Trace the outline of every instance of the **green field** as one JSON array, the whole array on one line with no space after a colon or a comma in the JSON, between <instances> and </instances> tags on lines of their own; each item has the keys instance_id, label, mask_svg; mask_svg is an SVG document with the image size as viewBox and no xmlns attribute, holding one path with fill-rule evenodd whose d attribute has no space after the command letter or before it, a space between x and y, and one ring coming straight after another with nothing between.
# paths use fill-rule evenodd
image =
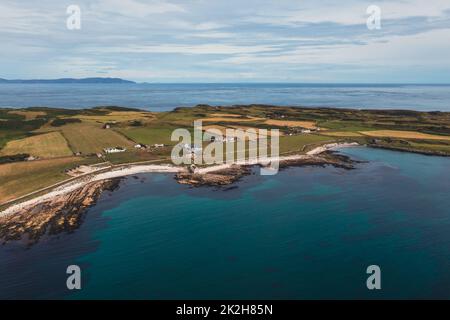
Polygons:
<instances>
[{"instance_id":1,"label":"green field","mask_svg":"<svg viewBox=\"0 0 450 320\"><path fill-rule=\"evenodd\" d=\"M120 128L117 130L129 138L138 143L142 143L147 145L160 144L173 145L178 142L171 141L171 136L173 131L179 127L172 126L171 124L166 127L154 126L138 127L134 127Z\"/></svg>"},{"instance_id":2,"label":"green field","mask_svg":"<svg viewBox=\"0 0 450 320\"><path fill-rule=\"evenodd\" d=\"M42 158L47 158L71 156L73 154L66 141L62 135L58 132L49 132L17 140L9 141L4 148L0 151L0 155L11 155L23 153L33 155L31 156Z\"/></svg>"},{"instance_id":3,"label":"green field","mask_svg":"<svg viewBox=\"0 0 450 320\"><path fill-rule=\"evenodd\" d=\"M134 147L134 143L119 133L111 129L102 129L102 125L87 123L83 122L83 123L70 124L60 127L61 132L68 142L70 147L74 153L80 152L85 155L96 153L102 153L105 148L118 146L127 148L129 149Z\"/></svg>"},{"instance_id":4,"label":"green field","mask_svg":"<svg viewBox=\"0 0 450 320\"><path fill-rule=\"evenodd\" d=\"M299 152L303 152L307 146L319 144L327 142L332 142L336 140L331 137L324 136L312 134L302 134L304 135L286 136L280 137L280 153Z\"/></svg>"},{"instance_id":5,"label":"green field","mask_svg":"<svg viewBox=\"0 0 450 320\"><path fill-rule=\"evenodd\" d=\"M69 178L63 171L83 163L91 163L95 159L84 159L80 157L66 157L64 158L35 161L20 162L0 165L0 203L7 201L64 180Z\"/></svg>"}]
</instances>

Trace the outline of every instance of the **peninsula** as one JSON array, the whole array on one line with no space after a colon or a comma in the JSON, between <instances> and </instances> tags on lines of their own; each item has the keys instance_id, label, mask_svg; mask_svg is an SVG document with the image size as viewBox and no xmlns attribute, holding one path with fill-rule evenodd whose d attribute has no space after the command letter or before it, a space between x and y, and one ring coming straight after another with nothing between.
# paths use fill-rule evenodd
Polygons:
<instances>
[{"instance_id":1,"label":"peninsula","mask_svg":"<svg viewBox=\"0 0 450 320\"><path fill-rule=\"evenodd\" d=\"M109 84L135 84L135 82L119 78L101 77L92 77L88 78L78 78L80 79L72 78L48 79L17 79L9 80L0 78L0 83L25 84L95 84L102 84L100 83Z\"/></svg>"},{"instance_id":2,"label":"peninsula","mask_svg":"<svg viewBox=\"0 0 450 320\"><path fill-rule=\"evenodd\" d=\"M171 133L179 127L191 131L195 120L202 120L204 130L213 129L223 132L227 129L279 129L279 156L280 166L306 165L332 165L352 170L355 162L330 150L336 147L357 145L444 156L450 155L450 112L424 112L401 110L369 110L287 107L260 105L234 106L218 106L199 105L191 108L178 108L168 112L151 112L137 109L109 106L77 110L46 108L0 109L0 238L6 241L21 239L25 235L33 242L45 234L72 230L78 227L87 208L95 203L103 190L115 190L121 177L148 172L173 172L178 182L193 185L227 185L249 173L249 166L264 165L257 161L222 165L202 166L193 170L186 166L176 166L171 163L170 155L175 142L171 141Z\"/></svg>"}]
</instances>

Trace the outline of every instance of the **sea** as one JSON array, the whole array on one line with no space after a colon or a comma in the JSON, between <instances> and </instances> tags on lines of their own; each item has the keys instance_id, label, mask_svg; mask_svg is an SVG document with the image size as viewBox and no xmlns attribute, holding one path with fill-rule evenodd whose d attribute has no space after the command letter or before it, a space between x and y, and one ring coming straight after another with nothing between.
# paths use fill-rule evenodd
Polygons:
<instances>
[{"instance_id":1,"label":"sea","mask_svg":"<svg viewBox=\"0 0 450 320\"><path fill-rule=\"evenodd\" d=\"M117 191L104 193L97 204L89 209L81 226L73 233L47 237L29 248L17 242L0 246L0 299L379 299L450 298L450 167L448 158L358 147L342 149L341 153L362 161L352 171L331 167L295 167L284 169L274 176L260 176L257 170L231 186L219 188L209 187L194 188L176 183L171 174L142 174L124 179ZM425 111L450 111L450 85L370 84L54 84L0 84L0 107L18 108L36 106L75 108L115 105L155 111L168 111L181 106L189 107L199 104L222 105L254 104L371 109L407 109ZM68 290L66 283L69 264L81 267L81 290ZM372 265L380 267L381 290L367 289L367 268Z\"/></svg>"},{"instance_id":2,"label":"sea","mask_svg":"<svg viewBox=\"0 0 450 320\"><path fill-rule=\"evenodd\" d=\"M366 109L406 109L424 111L450 111L450 85L412 84L290 84L282 83L276 84L258 83L198 84L43 84L8 84L0 84L0 107L10 107L17 108L22 107L41 106L71 108L86 108L98 106L112 105L139 108L154 111L168 111L181 106L188 107L199 104L220 105L224 106L242 104L267 104L287 106L330 107Z\"/></svg>"},{"instance_id":3,"label":"sea","mask_svg":"<svg viewBox=\"0 0 450 320\"><path fill-rule=\"evenodd\" d=\"M258 169L232 186L222 187L193 187L177 184L172 174L142 174L124 179L118 190L104 193L95 207L89 209L82 225L73 233L49 237L30 247L11 242L0 247L0 298L5 299L420 299L450 299L450 167L448 158L360 147L339 149L344 154L360 161L354 170L312 166L287 168L272 176L260 176ZM66 285L68 265L78 265L81 271L81 290L69 290ZM369 290L367 267L379 266L380 289Z\"/></svg>"}]
</instances>

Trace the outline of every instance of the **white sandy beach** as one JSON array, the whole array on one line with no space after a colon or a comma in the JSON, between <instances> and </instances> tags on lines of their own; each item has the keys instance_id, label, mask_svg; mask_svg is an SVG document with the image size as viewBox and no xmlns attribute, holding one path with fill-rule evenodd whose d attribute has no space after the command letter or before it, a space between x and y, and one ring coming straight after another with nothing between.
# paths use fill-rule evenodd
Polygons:
<instances>
[{"instance_id":1,"label":"white sandy beach","mask_svg":"<svg viewBox=\"0 0 450 320\"><path fill-rule=\"evenodd\" d=\"M0 217L15 213L24 209L52 199L52 198L69 193L82 187L89 183L103 180L116 178L141 173L149 173L153 172L158 173L176 173L185 170L184 168L167 165L137 165L135 166L126 166L122 168L113 170L106 172L80 178L80 181L72 182L62 185L43 195L37 197L11 206L0 213Z\"/></svg>"}]
</instances>

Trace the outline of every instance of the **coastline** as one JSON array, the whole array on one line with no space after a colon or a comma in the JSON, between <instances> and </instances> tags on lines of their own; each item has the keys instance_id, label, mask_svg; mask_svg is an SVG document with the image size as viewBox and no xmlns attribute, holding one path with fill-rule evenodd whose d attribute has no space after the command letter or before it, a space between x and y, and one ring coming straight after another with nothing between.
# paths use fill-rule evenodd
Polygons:
<instances>
[{"instance_id":1,"label":"coastline","mask_svg":"<svg viewBox=\"0 0 450 320\"><path fill-rule=\"evenodd\" d=\"M23 239L28 245L36 244L42 236L74 231L79 227L88 208L94 205L105 190L113 190L119 186L121 179L127 176L144 173L175 173L175 180L179 183L194 186L221 186L231 184L238 180L242 177L251 173L250 167L257 165L264 167L270 161L279 161L280 169L292 166L315 165L332 165L348 169L353 169L352 162L347 157L334 154L333 149L338 148L358 146L358 143L332 143L315 148L307 153L274 158L266 158L248 161L239 161L234 163L211 166L195 170L191 173L186 167L167 165L127 165L104 172L92 174L59 186L47 193L19 203L11 205L0 213L0 240L4 243Z\"/></svg>"},{"instance_id":2,"label":"coastline","mask_svg":"<svg viewBox=\"0 0 450 320\"><path fill-rule=\"evenodd\" d=\"M409 148L403 148L396 146L397 147L390 146L371 144L368 145L368 147L373 148L382 149L401 152L410 153L420 154L422 155L431 156L450 157L450 154L445 152L435 151L418 150Z\"/></svg>"},{"instance_id":3,"label":"coastline","mask_svg":"<svg viewBox=\"0 0 450 320\"><path fill-rule=\"evenodd\" d=\"M99 181L113 179L141 173L182 173L187 171L186 167L168 165L134 165L130 164L113 170L96 174L95 173L91 176L83 177L78 181L71 182L62 185L45 194L20 203L14 204L0 212L0 218L16 213L21 210L25 210L30 207L77 190L91 183ZM343 148L355 146L360 146L355 142L351 143L332 143L317 147L305 154L301 154L288 156L282 156L274 158L267 157L267 158L238 161L232 163L209 166L204 168L196 169L193 173L202 175L228 169L234 166L244 166L263 165L272 161L286 162L310 159L315 156L319 155L324 152L336 148Z\"/></svg>"},{"instance_id":4,"label":"coastline","mask_svg":"<svg viewBox=\"0 0 450 320\"><path fill-rule=\"evenodd\" d=\"M135 166L127 165L121 168L102 173L80 178L79 181L72 181L66 184L62 184L51 191L45 194L20 203L14 204L0 212L0 218L16 213L21 210L24 210L30 207L46 201L48 201L54 198L77 190L85 186L90 183L117 178L125 177L126 176L141 173L149 173L153 172L168 173L176 173L185 169L181 167L175 167L168 165L139 165Z\"/></svg>"}]
</instances>

